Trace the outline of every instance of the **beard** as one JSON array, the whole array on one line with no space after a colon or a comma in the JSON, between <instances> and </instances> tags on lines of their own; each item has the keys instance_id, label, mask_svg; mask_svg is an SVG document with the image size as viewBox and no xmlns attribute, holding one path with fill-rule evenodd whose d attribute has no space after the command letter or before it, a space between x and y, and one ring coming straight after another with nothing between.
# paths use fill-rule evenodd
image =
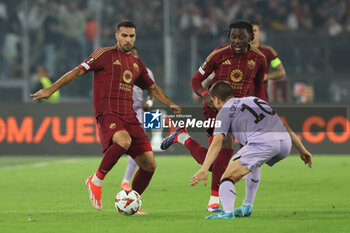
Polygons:
<instances>
[{"instance_id":1,"label":"beard","mask_svg":"<svg viewBox=\"0 0 350 233\"><path fill-rule=\"evenodd\" d=\"M126 44L122 46L121 45L121 49L125 52L129 52L132 51L133 47L131 44ZM128 46L129 46L129 48L125 47Z\"/></svg>"}]
</instances>

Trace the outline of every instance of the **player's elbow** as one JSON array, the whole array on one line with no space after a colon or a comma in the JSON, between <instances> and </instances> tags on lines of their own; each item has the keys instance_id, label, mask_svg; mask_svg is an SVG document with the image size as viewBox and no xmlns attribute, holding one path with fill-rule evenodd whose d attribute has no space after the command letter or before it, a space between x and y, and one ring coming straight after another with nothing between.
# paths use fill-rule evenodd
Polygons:
<instances>
[{"instance_id":1,"label":"player's elbow","mask_svg":"<svg viewBox=\"0 0 350 233\"><path fill-rule=\"evenodd\" d=\"M201 75L198 72L197 70L197 72L193 77L191 80L190 85L193 91L196 92L197 92L198 89L203 88L202 83L203 79L202 81Z\"/></svg>"},{"instance_id":2,"label":"player's elbow","mask_svg":"<svg viewBox=\"0 0 350 233\"><path fill-rule=\"evenodd\" d=\"M154 95L154 94L157 90L159 88L156 84L152 84L151 86L147 88L148 92L152 95Z\"/></svg>"},{"instance_id":3,"label":"player's elbow","mask_svg":"<svg viewBox=\"0 0 350 233\"><path fill-rule=\"evenodd\" d=\"M285 77L286 76L286 72L285 69L283 69L279 72L281 73L280 78L281 79Z\"/></svg>"}]
</instances>

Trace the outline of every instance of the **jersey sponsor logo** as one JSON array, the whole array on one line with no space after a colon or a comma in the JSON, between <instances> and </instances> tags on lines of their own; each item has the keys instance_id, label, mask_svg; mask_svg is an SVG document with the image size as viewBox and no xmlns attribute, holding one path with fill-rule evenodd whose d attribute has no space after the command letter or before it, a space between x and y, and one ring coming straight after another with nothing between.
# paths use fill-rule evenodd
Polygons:
<instances>
[{"instance_id":1,"label":"jersey sponsor logo","mask_svg":"<svg viewBox=\"0 0 350 233\"><path fill-rule=\"evenodd\" d=\"M231 61L230 63L229 59L225 60L222 64L227 65L231 65Z\"/></svg>"},{"instance_id":2,"label":"jersey sponsor logo","mask_svg":"<svg viewBox=\"0 0 350 233\"><path fill-rule=\"evenodd\" d=\"M143 128L146 129L160 129L161 127L161 114L159 110L155 111L145 111L143 117Z\"/></svg>"},{"instance_id":3,"label":"jersey sponsor logo","mask_svg":"<svg viewBox=\"0 0 350 233\"><path fill-rule=\"evenodd\" d=\"M139 70L139 67L137 63L133 63L133 66L136 72L140 71Z\"/></svg>"},{"instance_id":4,"label":"jersey sponsor logo","mask_svg":"<svg viewBox=\"0 0 350 233\"><path fill-rule=\"evenodd\" d=\"M133 76L133 73L129 70L125 70L123 73L123 80L124 82L129 84L132 80Z\"/></svg>"},{"instance_id":5,"label":"jersey sponsor logo","mask_svg":"<svg viewBox=\"0 0 350 233\"><path fill-rule=\"evenodd\" d=\"M111 129L115 129L116 127L116 123L111 123L109 127Z\"/></svg>"},{"instance_id":6,"label":"jersey sponsor logo","mask_svg":"<svg viewBox=\"0 0 350 233\"><path fill-rule=\"evenodd\" d=\"M120 61L119 60L118 58L113 64L116 65L121 65Z\"/></svg>"},{"instance_id":7,"label":"jersey sponsor logo","mask_svg":"<svg viewBox=\"0 0 350 233\"><path fill-rule=\"evenodd\" d=\"M236 69L232 71L230 75L231 80L234 82L240 82L242 80L243 76L243 72L239 69Z\"/></svg>"},{"instance_id":8,"label":"jersey sponsor logo","mask_svg":"<svg viewBox=\"0 0 350 233\"><path fill-rule=\"evenodd\" d=\"M132 90L132 85L131 85L121 82L119 85L119 89L122 90L129 92L133 91Z\"/></svg>"},{"instance_id":9,"label":"jersey sponsor logo","mask_svg":"<svg viewBox=\"0 0 350 233\"><path fill-rule=\"evenodd\" d=\"M254 69L256 62L253 60L249 60L247 63L247 67L250 69Z\"/></svg>"}]
</instances>

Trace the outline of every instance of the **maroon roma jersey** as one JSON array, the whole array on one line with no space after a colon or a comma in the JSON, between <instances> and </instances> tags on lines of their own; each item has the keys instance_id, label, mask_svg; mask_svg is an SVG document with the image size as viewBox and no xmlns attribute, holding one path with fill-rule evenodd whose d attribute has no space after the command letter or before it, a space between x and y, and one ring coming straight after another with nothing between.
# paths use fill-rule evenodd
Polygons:
<instances>
[{"instance_id":1,"label":"maroon roma jersey","mask_svg":"<svg viewBox=\"0 0 350 233\"><path fill-rule=\"evenodd\" d=\"M125 122L139 124L132 106L133 102L132 96L133 92L133 86L136 85L143 89L145 89L154 84L152 80L148 75L147 69L141 60L131 54L126 54L117 46L101 48L92 53L86 60L78 66L86 72L94 71L93 91L94 111L96 117L107 114L112 114L117 116Z\"/></svg>"},{"instance_id":2,"label":"maroon roma jersey","mask_svg":"<svg viewBox=\"0 0 350 233\"><path fill-rule=\"evenodd\" d=\"M258 48L264 55L266 59L266 74L268 74L271 66L274 68L280 64L281 64L281 62L278 57L277 52L271 47L267 45L261 44L260 44ZM268 82L266 81L264 81L264 86L265 94L268 100L268 92L267 94ZM254 93L254 90L251 90L251 94Z\"/></svg>"},{"instance_id":3,"label":"maroon roma jersey","mask_svg":"<svg viewBox=\"0 0 350 233\"><path fill-rule=\"evenodd\" d=\"M217 48L210 54L192 79L191 84L192 88L195 92L202 87L201 82L209 76L213 71L215 75L210 86L220 80L226 81L230 83L234 90L234 97L245 97L250 95L250 90L254 90L253 95L261 99L266 100L263 82L266 66L265 56L257 49L251 46L244 54L237 56L235 54L231 44L227 44Z\"/></svg>"},{"instance_id":4,"label":"maroon roma jersey","mask_svg":"<svg viewBox=\"0 0 350 233\"><path fill-rule=\"evenodd\" d=\"M270 66L272 61L277 58L278 58L278 56L275 50L271 47L267 45L261 44L260 44L258 48L264 55L266 59L266 73L269 73Z\"/></svg>"}]
</instances>

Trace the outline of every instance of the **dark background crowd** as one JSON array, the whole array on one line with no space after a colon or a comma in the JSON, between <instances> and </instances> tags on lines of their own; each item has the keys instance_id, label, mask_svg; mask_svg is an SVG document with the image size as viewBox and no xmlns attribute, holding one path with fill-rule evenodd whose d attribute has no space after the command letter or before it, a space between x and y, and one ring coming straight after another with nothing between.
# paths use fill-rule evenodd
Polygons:
<instances>
[{"instance_id":1,"label":"dark background crowd","mask_svg":"<svg viewBox=\"0 0 350 233\"><path fill-rule=\"evenodd\" d=\"M140 51L140 56L154 72L157 80L162 86L164 73L164 36L167 32L173 39L176 50L176 68L179 81L184 84L180 88L189 87L189 81L197 67L214 48L227 42L227 27L233 21L239 19L253 19L258 21L263 29L262 40L276 49L287 71L290 82L289 90L293 88L292 84L302 82L315 87L316 101L347 101L349 93L343 93L349 83L348 70L350 29L350 2L345 0L167 0L117 0L6 0L0 2L0 86L8 80L30 80L39 65L44 65L55 79L77 65L98 47L115 45L115 25L123 19L132 19L137 27L137 45ZM91 80L78 82L66 92L66 96L88 97L91 90ZM165 32L165 23L168 19L170 30ZM169 15L164 14L167 3ZM196 61L191 62L194 56ZM190 95L189 89L186 96Z\"/></svg>"}]
</instances>

